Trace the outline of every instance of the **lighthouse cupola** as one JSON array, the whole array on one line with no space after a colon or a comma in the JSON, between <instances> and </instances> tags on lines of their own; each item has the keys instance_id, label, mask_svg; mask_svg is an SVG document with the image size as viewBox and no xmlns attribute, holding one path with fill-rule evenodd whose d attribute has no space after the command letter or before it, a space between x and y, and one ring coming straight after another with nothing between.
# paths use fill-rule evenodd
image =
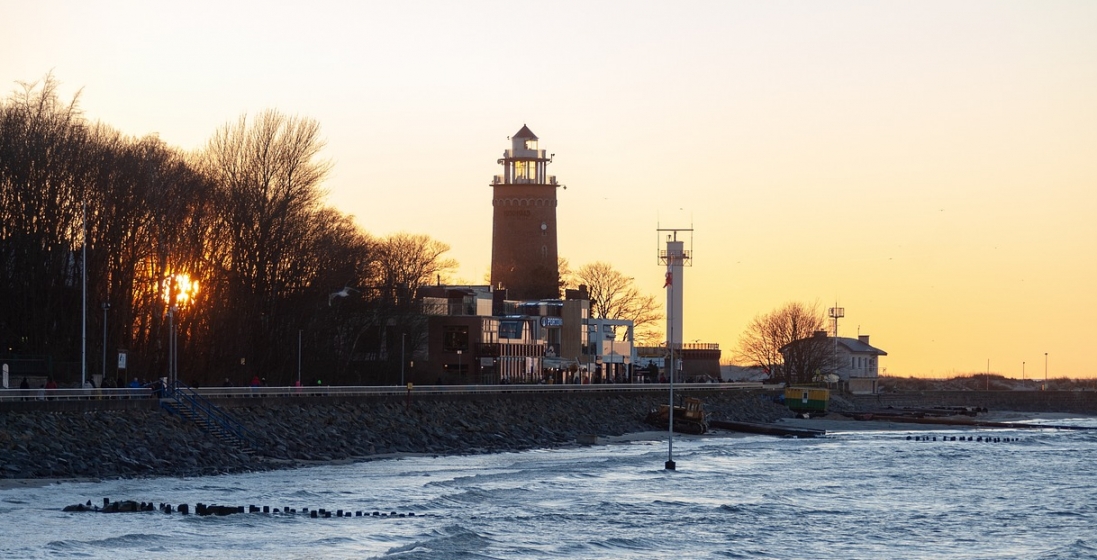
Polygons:
<instances>
[{"instance_id":1,"label":"lighthouse cupola","mask_svg":"<svg viewBox=\"0 0 1097 560\"><path fill-rule=\"evenodd\" d=\"M555 185L555 177L547 176L547 166L552 160L545 156L545 150L539 149L538 137L526 126L524 125L511 139L511 148L504 152L504 157L497 161L503 166L503 174L495 177L494 184L548 184Z\"/></svg>"}]
</instances>

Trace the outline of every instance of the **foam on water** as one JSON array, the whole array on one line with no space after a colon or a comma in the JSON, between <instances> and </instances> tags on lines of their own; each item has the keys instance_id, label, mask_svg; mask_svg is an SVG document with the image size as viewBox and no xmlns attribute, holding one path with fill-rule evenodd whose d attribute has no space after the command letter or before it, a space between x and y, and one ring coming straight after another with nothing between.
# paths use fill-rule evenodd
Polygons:
<instances>
[{"instance_id":1,"label":"foam on water","mask_svg":"<svg viewBox=\"0 0 1097 560\"><path fill-rule=\"evenodd\" d=\"M665 471L666 442L640 442L481 456L418 457L252 474L180 479L143 479L64 484L0 491L0 557L33 558L259 558L644 558L1097 558L1092 528L1097 525L1097 433L1061 430L917 430L843 433L820 439L781 439L762 436L679 438L674 445L678 471ZM115 514L61 512L64 506L89 500L100 505L103 497L175 504L211 503L373 512L415 512L410 518L363 517L311 519L303 515L236 514L224 517L202 517L154 512ZM1006 442L947 441L962 435L1019 439ZM910 435L938 437L939 441L907 441Z\"/></svg>"}]
</instances>

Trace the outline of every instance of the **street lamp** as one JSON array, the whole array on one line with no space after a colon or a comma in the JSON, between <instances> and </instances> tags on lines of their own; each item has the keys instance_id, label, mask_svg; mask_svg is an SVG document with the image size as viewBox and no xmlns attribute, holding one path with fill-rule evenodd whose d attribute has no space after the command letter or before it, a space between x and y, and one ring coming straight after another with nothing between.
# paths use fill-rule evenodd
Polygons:
<instances>
[{"instance_id":1,"label":"street lamp","mask_svg":"<svg viewBox=\"0 0 1097 560\"><path fill-rule=\"evenodd\" d=\"M102 357L102 377L99 383L100 388L103 384L103 380L107 378L106 374L107 336L108 329L107 328L108 312L111 303L107 302L102 303L103 315L103 339L102 344L103 348Z\"/></svg>"},{"instance_id":2,"label":"street lamp","mask_svg":"<svg viewBox=\"0 0 1097 560\"><path fill-rule=\"evenodd\" d=\"M1045 352L1045 387L1044 387L1046 390L1047 378L1047 366L1048 354L1049 353Z\"/></svg>"},{"instance_id":3,"label":"street lamp","mask_svg":"<svg viewBox=\"0 0 1097 560\"><path fill-rule=\"evenodd\" d=\"M169 357L168 380L169 385L177 379L177 333L174 323L174 315L177 309L177 305L170 305L168 310L169 326Z\"/></svg>"},{"instance_id":4,"label":"street lamp","mask_svg":"<svg viewBox=\"0 0 1097 560\"><path fill-rule=\"evenodd\" d=\"M170 274L164 278L162 285L165 302L168 306L169 334L169 348L168 381L169 385L178 381L177 356L177 333L174 318L176 312L193 300L199 291L199 282L188 275L183 273Z\"/></svg>"},{"instance_id":5,"label":"street lamp","mask_svg":"<svg viewBox=\"0 0 1097 560\"><path fill-rule=\"evenodd\" d=\"M462 369L462 350L458 350L456 351L458 358L458 375L461 375Z\"/></svg>"}]
</instances>

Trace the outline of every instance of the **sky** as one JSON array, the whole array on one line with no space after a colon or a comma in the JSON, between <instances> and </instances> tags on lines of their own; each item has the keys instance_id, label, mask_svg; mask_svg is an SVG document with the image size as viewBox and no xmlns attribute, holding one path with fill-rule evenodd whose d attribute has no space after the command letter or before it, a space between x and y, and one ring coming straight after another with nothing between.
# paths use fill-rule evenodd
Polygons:
<instances>
[{"instance_id":1,"label":"sky","mask_svg":"<svg viewBox=\"0 0 1097 560\"><path fill-rule=\"evenodd\" d=\"M87 116L134 136L154 135L183 150L200 150L219 127L267 109L318 120L334 170L325 184L329 204L350 215L373 236L406 231L444 241L461 266L453 280L485 284L491 258L491 181L509 137L527 124L554 159L548 170L567 188L558 190L559 252L574 267L606 261L663 302L660 228L684 228L694 264L684 272L684 340L717 343L730 359L750 319L794 301L846 309L839 336L870 335L870 343L888 353L879 362L885 375L931 377L992 373L1018 378L1097 376L1097 141L1097 1L789 1L331 2L0 1L0 94L53 73L66 97L77 94Z\"/></svg>"}]
</instances>

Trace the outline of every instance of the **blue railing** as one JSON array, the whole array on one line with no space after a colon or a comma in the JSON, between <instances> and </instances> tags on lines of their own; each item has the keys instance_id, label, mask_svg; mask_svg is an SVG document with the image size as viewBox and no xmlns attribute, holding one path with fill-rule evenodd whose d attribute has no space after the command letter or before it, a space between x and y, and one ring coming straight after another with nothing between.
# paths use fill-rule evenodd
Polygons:
<instances>
[{"instance_id":1,"label":"blue railing","mask_svg":"<svg viewBox=\"0 0 1097 560\"><path fill-rule=\"evenodd\" d=\"M230 435L252 448L256 448L256 437L241 423L219 407L190 387L177 381L168 387L163 397L170 399L176 405L190 411L194 418L204 419L209 426L215 426ZM168 406L162 400L162 406Z\"/></svg>"}]
</instances>

